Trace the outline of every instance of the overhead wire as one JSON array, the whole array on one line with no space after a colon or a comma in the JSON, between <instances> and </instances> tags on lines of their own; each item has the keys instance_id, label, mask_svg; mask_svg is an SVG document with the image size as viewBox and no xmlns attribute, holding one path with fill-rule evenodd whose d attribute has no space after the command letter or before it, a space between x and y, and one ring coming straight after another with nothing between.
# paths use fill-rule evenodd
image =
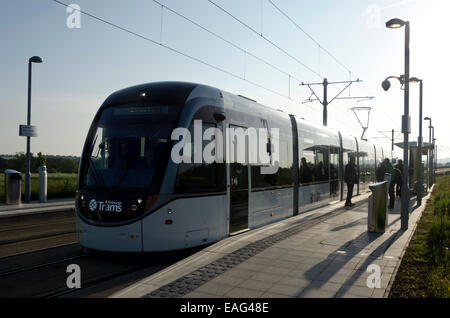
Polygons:
<instances>
[{"instance_id":1,"label":"overhead wire","mask_svg":"<svg viewBox=\"0 0 450 318\"><path fill-rule=\"evenodd\" d=\"M233 77L249 83L250 84L265 90L271 93L290 100L299 104L302 102L291 97L260 84L249 80L240 75L236 74L225 69L212 64L205 61L201 59L181 51L163 43L155 40L126 28L90 13L84 10L73 8L75 10L93 19L113 27L127 33L159 46L204 65L221 72ZM50 0L58 4L67 7L71 6L59 0ZM314 109L308 105L309 109L316 110Z\"/></svg>"},{"instance_id":2,"label":"overhead wire","mask_svg":"<svg viewBox=\"0 0 450 318\"><path fill-rule=\"evenodd\" d=\"M256 30L237 17L221 6L219 5L215 2L211 0L207 1L223 12L241 24L248 29L262 38L267 42L292 59L317 76L323 79L324 78L321 74L310 67L278 45L271 40L266 37L261 33Z\"/></svg>"},{"instance_id":3,"label":"overhead wire","mask_svg":"<svg viewBox=\"0 0 450 318\"><path fill-rule=\"evenodd\" d=\"M303 33L312 41L322 50L328 55L337 63L347 71L351 74L355 75L356 78L356 76L349 68L340 61L332 54L307 32L297 23L286 13L280 8L271 0L267 1L279 12Z\"/></svg>"},{"instance_id":4,"label":"overhead wire","mask_svg":"<svg viewBox=\"0 0 450 318\"><path fill-rule=\"evenodd\" d=\"M164 4L156 0L151 0L165 8L169 11L183 19L203 30L208 33L221 40L227 43L245 54L250 56L272 68L287 76L289 76L301 83L301 80L289 73L276 66L262 58L261 58L236 44L227 39L220 35L201 25L193 20L178 12Z\"/></svg>"},{"instance_id":5,"label":"overhead wire","mask_svg":"<svg viewBox=\"0 0 450 318\"><path fill-rule=\"evenodd\" d=\"M321 44L310 34L303 28L290 16L283 10L278 6L271 0L267 0L276 10L288 20L297 28L304 34L313 42L318 46L319 50L322 50L328 55L338 64L347 71L351 81L352 75L357 78L359 77L348 67L343 63L334 55ZM381 110L391 122L395 125L391 118L380 104L375 100L376 105L377 104L377 108ZM364 88L367 90L367 86L363 83Z\"/></svg>"}]
</instances>

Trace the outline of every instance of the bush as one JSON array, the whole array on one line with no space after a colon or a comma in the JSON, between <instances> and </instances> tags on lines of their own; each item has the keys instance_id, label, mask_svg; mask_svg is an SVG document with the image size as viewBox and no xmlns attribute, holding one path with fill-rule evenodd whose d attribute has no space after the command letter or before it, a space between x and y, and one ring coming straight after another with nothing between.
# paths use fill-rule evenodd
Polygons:
<instances>
[{"instance_id":1,"label":"bush","mask_svg":"<svg viewBox=\"0 0 450 318\"><path fill-rule=\"evenodd\" d=\"M431 270L427 276L428 281L433 283L427 284L427 297L442 298L446 298L450 297L450 291L449 287L448 282L444 277L448 277L448 272L440 268L436 268Z\"/></svg>"},{"instance_id":2,"label":"bush","mask_svg":"<svg viewBox=\"0 0 450 318\"><path fill-rule=\"evenodd\" d=\"M46 165L46 160L44 156L43 156L41 152L38 153L37 163L37 167L44 166Z\"/></svg>"},{"instance_id":3,"label":"bush","mask_svg":"<svg viewBox=\"0 0 450 318\"><path fill-rule=\"evenodd\" d=\"M427 236L426 240L428 251L434 263L438 265L442 265L445 267L447 267L449 255L450 237L450 221L446 218L439 221L435 221L432 226Z\"/></svg>"},{"instance_id":4,"label":"bush","mask_svg":"<svg viewBox=\"0 0 450 318\"><path fill-rule=\"evenodd\" d=\"M450 200L450 195L446 192L442 192L435 197L433 214L437 217L434 221L427 235L427 248L433 262L437 265L443 265L446 269L448 264L450 241L450 222L449 218Z\"/></svg>"}]
</instances>

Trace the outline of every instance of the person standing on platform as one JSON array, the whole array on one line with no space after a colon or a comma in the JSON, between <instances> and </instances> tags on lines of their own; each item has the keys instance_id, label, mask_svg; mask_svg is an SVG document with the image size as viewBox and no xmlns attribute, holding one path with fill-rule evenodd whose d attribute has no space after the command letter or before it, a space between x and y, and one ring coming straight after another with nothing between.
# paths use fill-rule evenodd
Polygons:
<instances>
[{"instance_id":1,"label":"person standing on platform","mask_svg":"<svg viewBox=\"0 0 450 318\"><path fill-rule=\"evenodd\" d=\"M355 183L358 183L358 178L356 170L355 157L351 156L349 161L345 168L345 181L347 185L347 196L345 204L346 207L351 207L355 205L351 202L353 192L353 188Z\"/></svg>"},{"instance_id":2,"label":"person standing on platform","mask_svg":"<svg viewBox=\"0 0 450 318\"><path fill-rule=\"evenodd\" d=\"M395 172L395 191L396 197L401 197L401 193L402 177L402 171L398 169L396 165L394 168Z\"/></svg>"},{"instance_id":3,"label":"person standing on platform","mask_svg":"<svg viewBox=\"0 0 450 318\"><path fill-rule=\"evenodd\" d=\"M389 173L388 172L386 164L386 160L382 161L376 170L376 181L378 182L382 182L384 181L385 173Z\"/></svg>"},{"instance_id":4,"label":"person standing on platform","mask_svg":"<svg viewBox=\"0 0 450 318\"><path fill-rule=\"evenodd\" d=\"M393 167L388 158L385 158L385 161L386 173L388 173L392 176L390 177L389 190L389 209L393 209L394 208L395 200L395 192L394 194L396 176L394 167Z\"/></svg>"},{"instance_id":5,"label":"person standing on platform","mask_svg":"<svg viewBox=\"0 0 450 318\"><path fill-rule=\"evenodd\" d=\"M402 179L400 179L401 181L396 183L396 195L399 197L401 197L401 191L402 183ZM403 172L403 161L400 159L399 158L397 165L394 167L397 169L401 172L400 176L402 176Z\"/></svg>"}]
</instances>

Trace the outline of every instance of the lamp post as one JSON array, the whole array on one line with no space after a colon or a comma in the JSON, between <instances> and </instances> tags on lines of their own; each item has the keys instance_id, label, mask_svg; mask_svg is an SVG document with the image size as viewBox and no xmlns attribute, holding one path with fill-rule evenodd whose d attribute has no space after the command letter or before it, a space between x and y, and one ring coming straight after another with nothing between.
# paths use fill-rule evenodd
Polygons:
<instances>
[{"instance_id":1,"label":"lamp post","mask_svg":"<svg viewBox=\"0 0 450 318\"><path fill-rule=\"evenodd\" d=\"M408 174L409 164L408 160L409 150L409 144L408 135L410 131L409 102L409 53L410 31L410 26L408 21L404 21L398 18L394 18L386 22L386 28L399 28L405 26L405 55L404 88L404 114L402 118L402 131L404 135L403 164L403 185L401 191L401 230L408 230L409 214L409 197Z\"/></svg>"},{"instance_id":2,"label":"lamp post","mask_svg":"<svg viewBox=\"0 0 450 318\"><path fill-rule=\"evenodd\" d=\"M422 159L422 147L423 143L422 130L422 118L423 102L422 104L423 98L422 99L423 93L423 80L416 77L411 77L409 82L420 83L419 112L419 128L418 145L419 167L418 181L417 202L417 206L421 206L422 200L422 187L423 182Z\"/></svg>"},{"instance_id":3,"label":"lamp post","mask_svg":"<svg viewBox=\"0 0 450 318\"><path fill-rule=\"evenodd\" d=\"M434 126L431 126L432 132L432 165L431 182L432 186L435 182L435 178L436 174L435 175L437 164L437 159L436 161L437 155L437 150L436 139L434 136Z\"/></svg>"},{"instance_id":4,"label":"lamp post","mask_svg":"<svg viewBox=\"0 0 450 318\"><path fill-rule=\"evenodd\" d=\"M432 170L433 162L432 155L433 151L430 147L429 149L428 162L428 187L431 188L432 182ZM432 142L432 131L431 133L432 125L432 119L429 117L425 117L424 120L429 120L429 146L431 146Z\"/></svg>"},{"instance_id":5,"label":"lamp post","mask_svg":"<svg viewBox=\"0 0 450 318\"><path fill-rule=\"evenodd\" d=\"M29 58L28 67L28 96L27 119L27 125L30 126L31 124L31 87L32 67L32 63L42 63L42 58L38 56L34 56ZM31 163L30 150L30 136L27 136L27 167L25 179L25 202L31 202L31 176L30 167Z\"/></svg>"}]
</instances>

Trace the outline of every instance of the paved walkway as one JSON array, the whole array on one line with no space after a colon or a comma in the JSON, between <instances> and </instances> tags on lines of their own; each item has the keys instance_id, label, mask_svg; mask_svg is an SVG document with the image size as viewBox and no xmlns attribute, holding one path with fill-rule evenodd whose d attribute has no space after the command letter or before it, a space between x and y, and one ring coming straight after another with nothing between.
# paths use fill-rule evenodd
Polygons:
<instances>
[{"instance_id":1,"label":"paved walkway","mask_svg":"<svg viewBox=\"0 0 450 318\"><path fill-rule=\"evenodd\" d=\"M411 211L408 231L400 231L400 200L396 200L396 207L389 213L387 230L384 234L367 233L368 193L354 198L356 206L350 209L344 208L342 202L296 216L268 226L223 240L162 271L147 278L111 296L114 297L171 297L206 298L219 297L224 298L327 297L387 297L402 257L424 208L428 197L424 197L422 207L413 209L414 201L411 201ZM374 275L379 272L380 284L376 287ZM368 278L371 283L373 288L368 287Z\"/></svg>"}]
</instances>

